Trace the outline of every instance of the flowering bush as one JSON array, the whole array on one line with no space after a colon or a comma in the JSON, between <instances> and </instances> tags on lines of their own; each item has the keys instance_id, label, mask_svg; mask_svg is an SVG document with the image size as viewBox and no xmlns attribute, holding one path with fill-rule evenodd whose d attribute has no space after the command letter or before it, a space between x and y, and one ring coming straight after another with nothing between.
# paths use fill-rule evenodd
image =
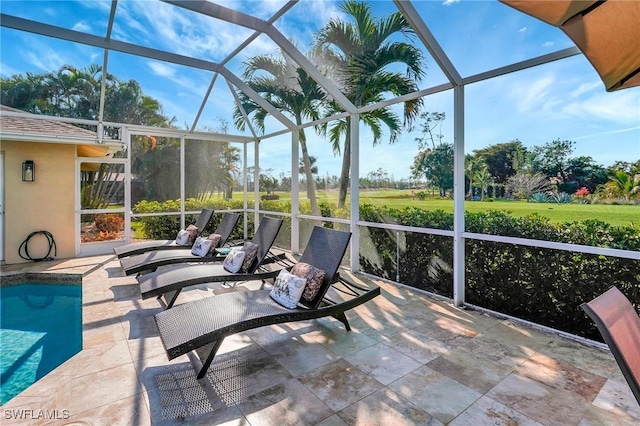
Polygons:
<instances>
[{"instance_id":1,"label":"flowering bush","mask_svg":"<svg viewBox=\"0 0 640 426\"><path fill-rule=\"evenodd\" d=\"M589 189L586 187L582 187L575 192L575 196L580 197L585 197L589 195L590 195Z\"/></svg>"},{"instance_id":2,"label":"flowering bush","mask_svg":"<svg viewBox=\"0 0 640 426\"><path fill-rule=\"evenodd\" d=\"M96 214L94 221L97 229L102 232L109 233L117 232L124 229L124 220L122 216L114 214ZM110 239L109 237L104 239Z\"/></svg>"}]
</instances>

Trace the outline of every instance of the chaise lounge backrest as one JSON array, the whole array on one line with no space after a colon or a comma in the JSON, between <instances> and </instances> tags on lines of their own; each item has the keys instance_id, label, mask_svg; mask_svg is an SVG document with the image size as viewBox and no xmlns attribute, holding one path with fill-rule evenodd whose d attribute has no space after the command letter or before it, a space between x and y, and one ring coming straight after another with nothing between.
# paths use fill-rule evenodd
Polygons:
<instances>
[{"instance_id":1,"label":"chaise lounge backrest","mask_svg":"<svg viewBox=\"0 0 640 426\"><path fill-rule=\"evenodd\" d=\"M240 217L238 213L225 212L221 221L213 232L222 236L221 240L218 242L218 246L223 246L231 235Z\"/></svg>"},{"instance_id":2,"label":"chaise lounge backrest","mask_svg":"<svg viewBox=\"0 0 640 426\"><path fill-rule=\"evenodd\" d=\"M325 272L323 283L314 300L305 305L314 309L318 307L328 288L336 280L336 275L349 243L351 232L334 230L321 227L315 226L312 231L309 241L299 262L307 263Z\"/></svg>"},{"instance_id":3,"label":"chaise lounge backrest","mask_svg":"<svg viewBox=\"0 0 640 426\"><path fill-rule=\"evenodd\" d=\"M210 209L204 208L201 212L195 224L195 225L198 229L198 234L201 234L207 226L212 217L214 213L214 209Z\"/></svg>"},{"instance_id":4,"label":"chaise lounge backrest","mask_svg":"<svg viewBox=\"0 0 640 426\"><path fill-rule=\"evenodd\" d=\"M283 224L283 220L267 217L263 217L260 222L258 228L255 232L251 242L258 245L258 248L255 260L247 272L251 274L255 273L257 269L263 262L270 250Z\"/></svg>"},{"instance_id":5,"label":"chaise lounge backrest","mask_svg":"<svg viewBox=\"0 0 640 426\"><path fill-rule=\"evenodd\" d=\"M609 347L614 357L639 404L640 404L640 317L624 294L614 286L612 288L587 304L580 305L596 324L605 342Z\"/></svg>"}]
</instances>

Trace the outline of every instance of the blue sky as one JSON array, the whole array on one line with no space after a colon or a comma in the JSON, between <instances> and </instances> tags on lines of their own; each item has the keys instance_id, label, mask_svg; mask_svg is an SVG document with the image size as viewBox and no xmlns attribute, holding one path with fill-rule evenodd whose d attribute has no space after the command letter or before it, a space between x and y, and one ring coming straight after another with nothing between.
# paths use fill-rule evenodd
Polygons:
<instances>
[{"instance_id":1,"label":"blue sky","mask_svg":"<svg viewBox=\"0 0 640 426\"><path fill-rule=\"evenodd\" d=\"M469 152L494 144L519 139L527 146L541 145L556 139L576 141L574 156L589 155L598 163L606 166L617 160L632 161L640 159L640 87L607 94L597 74L583 56L578 56L466 86L465 91L465 150ZM439 1L414 1L416 8L460 74L465 77L572 46L572 42L559 30L494 1ZM251 31L192 13L160 1L119 1L113 33L114 39L217 62L222 60L250 35ZM144 92L160 101L167 115L176 117L176 125L190 128L214 74L208 72L111 51L109 57L109 72L124 80L134 79L140 82ZM67 63L83 68L91 64L102 64L103 52L99 49L0 28L0 73L4 79L18 73L52 71ZM3 1L0 6L3 13L104 36L112 3L99 1ZM417 151L416 133L405 132L395 145L384 143L372 148L369 130L361 128L361 176L381 167L397 178L407 177ZM304 52L312 42L313 34L331 18L342 17L337 1L302 0L276 22L275 26ZM231 123L232 96L225 81L219 78L206 105L198 128L218 128L221 119ZM261 167L279 174L290 162L290 138L282 136L261 143ZM308 129L310 153L317 157L320 174L339 174L340 158L335 158L327 142ZM425 98L425 111L444 111L448 116L442 128L445 142L453 142L453 94L449 91ZM221 1L224 6L268 20L285 1ZM247 57L277 51L277 46L263 34L226 66L238 76ZM428 88L447 82L446 77L425 49L426 76L420 83L420 88ZM397 10L391 1L372 1L374 14L381 16ZM266 133L283 128L278 123L270 122ZM231 126L230 133L239 133ZM417 38L412 41L421 47Z\"/></svg>"}]
</instances>

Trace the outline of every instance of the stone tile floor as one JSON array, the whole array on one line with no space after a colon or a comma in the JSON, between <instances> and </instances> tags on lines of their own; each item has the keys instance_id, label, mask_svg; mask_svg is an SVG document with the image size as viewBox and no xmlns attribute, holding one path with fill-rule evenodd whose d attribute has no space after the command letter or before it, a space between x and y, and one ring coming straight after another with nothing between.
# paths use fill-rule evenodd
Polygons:
<instances>
[{"instance_id":1,"label":"stone tile floor","mask_svg":"<svg viewBox=\"0 0 640 426\"><path fill-rule=\"evenodd\" d=\"M189 424L258 425L538 425L631 425L640 423L640 408L608 351L470 310L464 310L403 287L375 280L384 294L346 314L354 330L348 332L333 318L264 327L230 337L225 341L206 378L198 382L187 356L168 362L152 316L161 310L155 299L141 301L134 277L125 277L113 256L96 257L5 266L2 274L30 271L83 274L83 350L2 407L2 424L105 425ZM201 297L215 297L213 287L199 286L184 293L178 303ZM28 412L31 417L52 417L19 421L14 415ZM246 283L252 289L257 283Z\"/></svg>"}]
</instances>

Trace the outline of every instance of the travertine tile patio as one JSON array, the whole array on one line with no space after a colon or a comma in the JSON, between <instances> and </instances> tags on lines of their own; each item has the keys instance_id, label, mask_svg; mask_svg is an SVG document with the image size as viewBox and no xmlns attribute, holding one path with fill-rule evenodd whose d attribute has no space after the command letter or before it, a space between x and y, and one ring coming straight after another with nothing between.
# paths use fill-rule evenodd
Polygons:
<instances>
[{"instance_id":1,"label":"travertine tile patio","mask_svg":"<svg viewBox=\"0 0 640 426\"><path fill-rule=\"evenodd\" d=\"M347 333L339 322L332 318L271 326L235 335L225 341L206 378L198 382L187 356L168 362L152 316L161 310L155 299L141 301L134 277L125 277L112 255L88 258L17 265L3 267L3 274L30 271L83 274L83 348L81 352L3 406L2 424L54 425L79 424L108 425L186 424L263 425L560 425L630 425L640 423L640 409L609 352L509 321L456 307L407 288L380 281L383 295L347 314L353 330ZM213 288L202 286L186 291L179 303L203 297L215 297ZM14 417L28 412L31 417L38 415L59 417L21 420ZM252 289L257 283L246 283Z\"/></svg>"}]
</instances>

